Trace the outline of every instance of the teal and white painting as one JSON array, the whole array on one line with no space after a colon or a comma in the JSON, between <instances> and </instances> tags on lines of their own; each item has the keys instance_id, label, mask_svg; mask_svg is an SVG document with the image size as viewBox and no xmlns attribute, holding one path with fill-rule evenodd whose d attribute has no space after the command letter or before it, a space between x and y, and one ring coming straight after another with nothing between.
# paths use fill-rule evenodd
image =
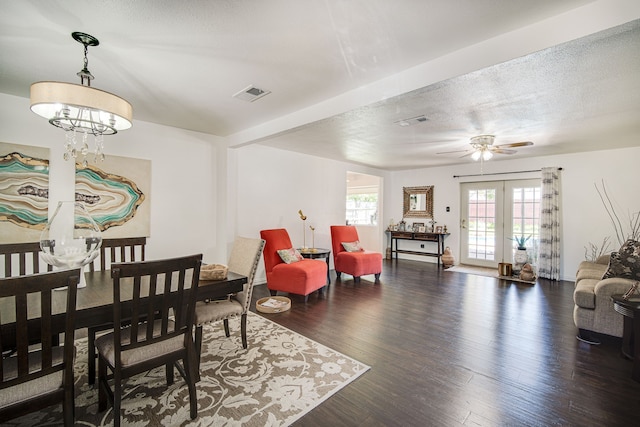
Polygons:
<instances>
[{"instance_id":1,"label":"teal and white painting","mask_svg":"<svg viewBox=\"0 0 640 427\"><path fill-rule=\"evenodd\" d=\"M105 238L150 236L150 204L149 197L151 166L151 160L146 160L108 155L104 161L95 164L91 163L85 168L80 164L76 163L75 182L75 201L82 202L100 228Z\"/></svg>"},{"instance_id":2,"label":"teal and white painting","mask_svg":"<svg viewBox=\"0 0 640 427\"><path fill-rule=\"evenodd\" d=\"M2 243L18 243L38 241L41 232L44 228L48 219L49 171L49 149L45 148L0 142L0 234Z\"/></svg>"}]
</instances>

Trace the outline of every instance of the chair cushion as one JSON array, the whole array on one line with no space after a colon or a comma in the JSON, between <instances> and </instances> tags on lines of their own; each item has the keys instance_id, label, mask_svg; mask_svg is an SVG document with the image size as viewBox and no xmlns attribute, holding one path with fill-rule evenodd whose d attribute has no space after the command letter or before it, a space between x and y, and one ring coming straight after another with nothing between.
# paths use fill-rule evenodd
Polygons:
<instances>
[{"instance_id":1,"label":"chair cushion","mask_svg":"<svg viewBox=\"0 0 640 427\"><path fill-rule=\"evenodd\" d=\"M160 342L121 352L121 360L123 368L129 366L170 353L184 349L184 338L181 334L177 336ZM95 344L99 354L101 354L113 367L115 363L114 336L113 331L96 339ZM121 340L122 344L129 344L131 328L127 327L121 330ZM143 341L146 336L146 323L141 323L138 327L138 341ZM154 332L153 336L156 337L160 335L161 323L160 319L154 322ZM170 319L168 328L171 332L176 325Z\"/></svg>"},{"instance_id":2,"label":"chair cushion","mask_svg":"<svg viewBox=\"0 0 640 427\"><path fill-rule=\"evenodd\" d=\"M219 321L233 316L237 316L243 314L243 305L235 299L225 300L212 301L208 303L202 302L197 302L195 310L195 324L198 325Z\"/></svg>"},{"instance_id":3,"label":"chair cushion","mask_svg":"<svg viewBox=\"0 0 640 427\"><path fill-rule=\"evenodd\" d=\"M341 243L345 250L345 251L350 252L363 252L364 250L361 246L359 241L357 240L353 242L343 242Z\"/></svg>"},{"instance_id":4,"label":"chair cushion","mask_svg":"<svg viewBox=\"0 0 640 427\"><path fill-rule=\"evenodd\" d=\"M349 274L355 277L359 277L363 275L374 274L379 274L382 270L382 257L381 253L364 251L362 252L340 252L335 258L335 267L336 271Z\"/></svg>"},{"instance_id":5,"label":"chair cushion","mask_svg":"<svg viewBox=\"0 0 640 427\"><path fill-rule=\"evenodd\" d=\"M0 393L0 408L4 407L52 392L62 387L62 383L64 371L63 370L11 387L4 389ZM17 377L17 357L13 356L3 360L4 380L7 381ZM41 351L34 351L29 354L29 372L35 372L41 369ZM52 360L52 365L56 365L63 362L64 347L53 347ZM74 360L76 350L74 346Z\"/></svg>"},{"instance_id":6,"label":"chair cushion","mask_svg":"<svg viewBox=\"0 0 640 427\"><path fill-rule=\"evenodd\" d=\"M285 249L276 250L278 254L284 263L289 264L300 261L304 259L302 255L301 255L299 251L293 248L289 248Z\"/></svg>"},{"instance_id":7,"label":"chair cushion","mask_svg":"<svg viewBox=\"0 0 640 427\"><path fill-rule=\"evenodd\" d=\"M292 293L300 295L306 295L326 285L327 279L327 265L325 261L316 259L306 259L292 264L279 264L275 266L271 272L267 272L267 284L269 289Z\"/></svg>"},{"instance_id":8,"label":"chair cushion","mask_svg":"<svg viewBox=\"0 0 640 427\"><path fill-rule=\"evenodd\" d=\"M604 279L614 277L625 278L635 280L640 280L640 242L628 239L617 252L612 252L607 270L602 277Z\"/></svg>"}]
</instances>

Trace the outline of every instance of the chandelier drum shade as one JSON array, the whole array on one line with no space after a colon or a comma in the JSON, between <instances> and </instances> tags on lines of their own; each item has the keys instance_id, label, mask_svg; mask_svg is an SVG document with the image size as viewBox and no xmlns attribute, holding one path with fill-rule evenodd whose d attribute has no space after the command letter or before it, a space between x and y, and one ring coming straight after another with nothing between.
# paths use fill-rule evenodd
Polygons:
<instances>
[{"instance_id":1,"label":"chandelier drum shade","mask_svg":"<svg viewBox=\"0 0 640 427\"><path fill-rule=\"evenodd\" d=\"M69 83L48 82L38 82L31 85L31 110L35 113L48 119L50 123L65 130L73 130L85 132L95 135L111 135L123 130L129 129L132 125L132 107L126 100L108 92L86 86Z\"/></svg>"},{"instance_id":2,"label":"chandelier drum shade","mask_svg":"<svg viewBox=\"0 0 640 427\"><path fill-rule=\"evenodd\" d=\"M104 159L103 146L103 135L114 135L119 131L129 129L132 125L132 108L131 104L119 96L91 87L91 81L94 77L88 70L87 50L89 46L96 46L100 43L96 38L84 33L74 32L71 37L84 45L84 68L76 74L81 78L81 84L47 81L32 83L30 91L31 110L38 115L45 118L53 125L62 129L66 132L65 152L64 156L65 160L76 159L79 155L83 157L83 166L87 166L87 156L89 152L87 141L89 133L94 136L95 146L94 153L96 161ZM81 141L77 140L79 132Z\"/></svg>"}]
</instances>

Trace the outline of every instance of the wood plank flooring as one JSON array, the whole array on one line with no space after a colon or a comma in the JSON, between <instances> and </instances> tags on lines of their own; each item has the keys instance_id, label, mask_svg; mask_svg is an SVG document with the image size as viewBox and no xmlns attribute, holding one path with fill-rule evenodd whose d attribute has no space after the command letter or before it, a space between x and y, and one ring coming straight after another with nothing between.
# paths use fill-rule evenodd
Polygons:
<instances>
[{"instance_id":1,"label":"wood plank flooring","mask_svg":"<svg viewBox=\"0 0 640 427\"><path fill-rule=\"evenodd\" d=\"M365 276L358 285L346 274L337 282L332 271L332 285L324 295L311 294L307 305L300 296L292 296L292 309L284 313L263 315L280 324L371 366L371 370L298 421L296 426L640 426L640 383L631 380L632 363L620 355L621 339L605 337L601 346L590 346L576 340L573 319L572 282L539 280L535 286L438 269L435 264L403 260L385 260L380 284L373 284L373 276ZM266 286L255 286L253 300L269 295Z\"/></svg>"}]
</instances>

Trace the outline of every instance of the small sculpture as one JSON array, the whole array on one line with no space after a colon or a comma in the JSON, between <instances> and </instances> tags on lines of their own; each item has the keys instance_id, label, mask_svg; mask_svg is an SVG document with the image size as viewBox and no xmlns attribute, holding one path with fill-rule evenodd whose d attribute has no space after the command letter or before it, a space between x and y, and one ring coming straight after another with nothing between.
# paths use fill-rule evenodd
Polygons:
<instances>
[{"instance_id":1,"label":"small sculpture","mask_svg":"<svg viewBox=\"0 0 640 427\"><path fill-rule=\"evenodd\" d=\"M527 264L524 264L520 272L519 278L522 280L527 281L535 281L536 277L535 272L534 274L533 268L530 263L525 263Z\"/></svg>"},{"instance_id":2,"label":"small sculpture","mask_svg":"<svg viewBox=\"0 0 640 427\"><path fill-rule=\"evenodd\" d=\"M302 210L299 210L298 212L301 220L303 221L303 245L302 249L305 250L307 249L306 244L306 226L305 228L306 222L305 222L307 218L303 213Z\"/></svg>"},{"instance_id":3,"label":"small sculpture","mask_svg":"<svg viewBox=\"0 0 640 427\"><path fill-rule=\"evenodd\" d=\"M444 268L449 268L451 267L455 264L455 260L453 256L449 247L447 246L444 251L442 257L442 261Z\"/></svg>"}]
</instances>

